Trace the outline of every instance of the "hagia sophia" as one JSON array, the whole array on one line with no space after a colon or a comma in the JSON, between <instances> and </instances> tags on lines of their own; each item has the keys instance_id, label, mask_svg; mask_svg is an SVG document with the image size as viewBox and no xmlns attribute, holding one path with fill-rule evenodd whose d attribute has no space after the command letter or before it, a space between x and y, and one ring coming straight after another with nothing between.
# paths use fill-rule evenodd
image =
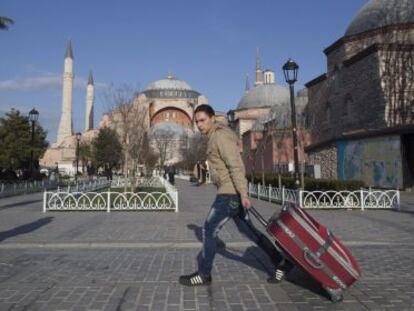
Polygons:
<instances>
[{"instance_id":1,"label":"hagia sophia","mask_svg":"<svg viewBox=\"0 0 414 311\"><path fill-rule=\"evenodd\" d=\"M313 177L346 180L363 180L367 185L382 188L408 188L414 185L414 1L394 0L370 0L364 5L350 22L342 37L323 50L327 63L327 72L306 83L304 89L298 91L295 98L299 143L299 159L303 170L311 169ZM247 173L260 172L289 173L292 169L292 146L289 91L270 68L263 71L259 53L257 52L254 84L251 88L247 78L245 90L237 104L227 112L218 112L219 122L226 122L239 135ZM192 88L190 84L169 73L166 77L151 83L134 98L133 105L145 110L145 126L148 131L164 130L176 133L176 139L197 132L193 119L194 110L198 105L208 103L208 98ZM41 161L41 165L51 167L58 163L59 168L72 172L75 152L75 141L72 125L73 52L70 42L66 50L63 80L62 112L56 143L48 149ZM94 83L91 73L87 85L85 112L85 130L82 134L82 139L92 139L100 127L114 125L116 114L104 115L97 128L93 125ZM168 161L173 164L181 159L177 149L170 154Z\"/></svg>"}]
</instances>

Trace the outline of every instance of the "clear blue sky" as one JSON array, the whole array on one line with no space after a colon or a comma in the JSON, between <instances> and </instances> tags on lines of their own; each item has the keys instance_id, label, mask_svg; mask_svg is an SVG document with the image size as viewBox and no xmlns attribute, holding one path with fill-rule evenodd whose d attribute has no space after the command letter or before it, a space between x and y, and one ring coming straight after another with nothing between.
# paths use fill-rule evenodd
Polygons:
<instances>
[{"instance_id":1,"label":"clear blue sky","mask_svg":"<svg viewBox=\"0 0 414 311\"><path fill-rule=\"evenodd\" d=\"M72 40L75 61L74 70L77 78L73 101L75 130L82 130L84 126L85 86L89 69L93 71L97 89L95 105L95 125L107 108L102 95L105 85L112 83L116 85L125 84L142 89L152 81L165 77L169 70L178 78L186 81L196 90L208 97L209 101L217 110L226 111L235 107L243 94L246 72L253 81L256 47L260 49L263 67L275 70L277 82L283 84L281 66L291 56L300 66L298 87L326 71L326 60L322 50L343 35L352 18L367 0L283 0L185 0L145 1L71 0L67 1L45 0L30 1L16 0L0 0L0 16L10 17L16 21L8 31L0 31L1 56L0 61L0 115L14 107L25 113L34 107L40 111L40 121L49 132L48 138L51 143L55 142L61 107L61 83L63 67L63 59L68 38Z\"/></svg>"}]
</instances>

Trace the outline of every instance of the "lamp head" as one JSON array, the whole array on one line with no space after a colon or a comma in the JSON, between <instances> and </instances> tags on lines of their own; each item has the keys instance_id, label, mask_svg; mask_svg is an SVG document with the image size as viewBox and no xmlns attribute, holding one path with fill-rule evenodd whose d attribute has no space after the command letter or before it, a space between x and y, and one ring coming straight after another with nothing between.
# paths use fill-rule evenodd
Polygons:
<instances>
[{"instance_id":1,"label":"lamp head","mask_svg":"<svg viewBox=\"0 0 414 311\"><path fill-rule=\"evenodd\" d=\"M293 84L297 81L297 77L299 66L291 59L290 59L282 66L285 77L286 82L291 85L292 84Z\"/></svg>"}]
</instances>

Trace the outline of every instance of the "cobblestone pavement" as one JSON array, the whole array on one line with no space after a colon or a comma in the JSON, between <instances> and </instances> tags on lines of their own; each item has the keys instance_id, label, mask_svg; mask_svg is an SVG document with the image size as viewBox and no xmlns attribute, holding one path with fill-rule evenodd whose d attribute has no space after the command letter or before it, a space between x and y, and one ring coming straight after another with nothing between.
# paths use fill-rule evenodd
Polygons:
<instances>
[{"instance_id":1,"label":"cobblestone pavement","mask_svg":"<svg viewBox=\"0 0 414 311\"><path fill-rule=\"evenodd\" d=\"M362 310L414 310L414 215L411 195L403 200L403 211L312 211L311 213L329 227L348 245L360 264L363 276L345 295L344 303L332 304L318 285L297 268L289 276L289 280L280 284L266 284L266 279L272 267L263 253L239 234L233 223L229 222L220 233L220 238L226 242L226 249L220 249L215 262L212 285L208 287L190 288L181 287L177 282L179 275L196 271L196 259L200 246L201 226L214 196L213 186L195 187L184 181L178 181L180 212L116 212L108 214L104 212L54 212L42 213L42 194L33 194L0 200L0 310ZM278 205L254 200L254 204L266 217L281 209Z\"/></svg>"}]
</instances>

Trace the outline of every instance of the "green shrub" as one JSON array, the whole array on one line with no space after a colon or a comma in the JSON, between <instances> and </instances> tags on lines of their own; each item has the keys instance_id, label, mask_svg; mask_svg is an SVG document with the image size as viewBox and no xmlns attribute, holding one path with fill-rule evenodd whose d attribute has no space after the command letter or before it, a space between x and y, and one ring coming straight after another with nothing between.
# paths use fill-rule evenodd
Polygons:
<instances>
[{"instance_id":1,"label":"green shrub","mask_svg":"<svg viewBox=\"0 0 414 311\"><path fill-rule=\"evenodd\" d=\"M345 181L339 180L317 179L305 178L305 190L310 191L330 191L328 190L339 191L344 190L353 191L358 190L362 188L366 188L365 182L355 180ZM269 184L273 187L279 187L279 182L278 175L266 173L265 176L265 185L268 186ZM294 178L286 176L281 176L281 182L283 187L290 189L295 189ZM255 174L254 179L254 184L262 183L262 174ZM251 181L251 176L247 176L248 180Z\"/></svg>"}]
</instances>

